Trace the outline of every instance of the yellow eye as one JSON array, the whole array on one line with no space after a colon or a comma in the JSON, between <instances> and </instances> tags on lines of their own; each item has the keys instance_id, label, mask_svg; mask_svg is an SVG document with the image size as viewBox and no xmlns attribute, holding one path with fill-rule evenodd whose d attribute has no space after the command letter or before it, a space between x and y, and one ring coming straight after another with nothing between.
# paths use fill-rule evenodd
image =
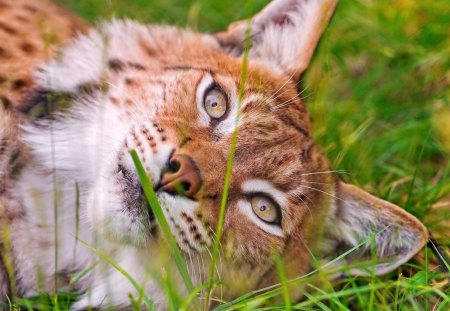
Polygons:
<instances>
[{"instance_id":1,"label":"yellow eye","mask_svg":"<svg viewBox=\"0 0 450 311\"><path fill-rule=\"evenodd\" d=\"M266 222L276 224L280 224L280 213L278 205L274 203L271 199L261 195L256 195L251 198L251 202L252 208L255 214L262 220Z\"/></svg>"},{"instance_id":2,"label":"yellow eye","mask_svg":"<svg viewBox=\"0 0 450 311\"><path fill-rule=\"evenodd\" d=\"M217 88L211 88L206 94L204 100L204 107L209 116L214 119L220 119L226 113L227 109L227 100L226 96L223 91Z\"/></svg>"}]
</instances>

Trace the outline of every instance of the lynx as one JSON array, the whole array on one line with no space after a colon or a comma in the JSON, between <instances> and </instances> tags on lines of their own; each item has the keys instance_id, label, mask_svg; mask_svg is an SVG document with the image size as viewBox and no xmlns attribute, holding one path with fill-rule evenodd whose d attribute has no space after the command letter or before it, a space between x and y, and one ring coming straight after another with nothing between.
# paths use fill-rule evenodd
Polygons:
<instances>
[{"instance_id":1,"label":"lynx","mask_svg":"<svg viewBox=\"0 0 450 311\"><path fill-rule=\"evenodd\" d=\"M235 131L237 135L221 242L223 252L216 267L224 299L230 299L251 290L279 282L273 258L276 253L284 263L288 279L298 277L312 270L311 255L325 262L366 241L363 245L335 264L349 266L348 272L357 275L368 275L367 266L357 264L373 260L371 250L376 249L375 274L384 274L406 262L422 248L427 240L427 230L417 219L400 208L343 182L333 174L328 161L311 136L311 121L297 86L334 11L337 0L275 0L250 20L233 23L225 32L205 34L170 26L143 25L129 20L112 20L93 28L47 0L0 1L0 94L3 105L0 117L0 178L0 217L2 232L0 279L0 300L5 302L8 295L30 296L44 291L75 290L82 296L72 307L75 311L88 308L126 308L130 306L129 294L140 296L126 277L91 250L96 248L122 268L141 285L158 309L166 309L167 303L162 285L150 271L163 265L169 271L174 262L165 255L165 239L152 211L148 206L129 151L136 150L154 186L166 219L187 264L195 285L206 283L211 260L210 253L215 238L228 160ZM69 284L70 278L86 268L93 269L74 284ZM293 295L300 297L303 289L293 289ZM6 269L8 262L13 266L13 274ZM184 294L186 290L181 284L179 290ZM374 235L374 246L368 240Z\"/></svg>"}]
</instances>

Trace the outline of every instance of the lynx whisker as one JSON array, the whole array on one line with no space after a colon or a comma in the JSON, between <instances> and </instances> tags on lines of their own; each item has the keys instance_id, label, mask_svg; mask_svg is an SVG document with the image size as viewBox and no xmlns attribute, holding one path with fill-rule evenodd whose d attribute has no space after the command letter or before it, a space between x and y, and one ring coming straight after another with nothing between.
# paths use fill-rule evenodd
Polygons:
<instances>
[{"instance_id":1,"label":"lynx whisker","mask_svg":"<svg viewBox=\"0 0 450 311\"><path fill-rule=\"evenodd\" d=\"M221 299L223 295L223 291L222 280L221 275L217 266L215 268L214 266L217 275L218 277L220 289L221 295ZM212 259L212 254L210 250L208 249L207 251L211 259ZM219 258L221 261L221 257L219 253Z\"/></svg>"},{"instance_id":2,"label":"lynx whisker","mask_svg":"<svg viewBox=\"0 0 450 311\"><path fill-rule=\"evenodd\" d=\"M138 105L136 101L123 89L117 85L113 83L106 81L104 81L105 84L109 86L113 87L120 92L135 105L137 106Z\"/></svg>"},{"instance_id":3,"label":"lynx whisker","mask_svg":"<svg viewBox=\"0 0 450 311\"><path fill-rule=\"evenodd\" d=\"M307 202L302 198L300 194L295 194L295 195L298 199L302 201L303 205L304 203L311 217L313 216L312 212ZM305 198L312 203L312 200L308 197L305 194Z\"/></svg>"},{"instance_id":4,"label":"lynx whisker","mask_svg":"<svg viewBox=\"0 0 450 311\"><path fill-rule=\"evenodd\" d=\"M273 98L287 85L289 81L291 81L295 74L295 72L293 72L280 88L274 92L271 96L266 99L264 103L267 103ZM296 86L299 82L300 83L300 81L296 83Z\"/></svg>"},{"instance_id":5,"label":"lynx whisker","mask_svg":"<svg viewBox=\"0 0 450 311\"><path fill-rule=\"evenodd\" d=\"M191 263L193 265L193 269L194 273L193 272L192 277L195 281L197 279L201 281L202 276L202 272L198 256L198 253L194 252L191 255L191 251L189 251L190 255L194 258L193 259ZM196 271L197 269L197 273Z\"/></svg>"},{"instance_id":6,"label":"lynx whisker","mask_svg":"<svg viewBox=\"0 0 450 311\"><path fill-rule=\"evenodd\" d=\"M335 195L323 190L312 187L307 186L303 185L302 186L302 187L316 191L323 193L335 199L339 200L343 202L345 202L345 200L336 196Z\"/></svg>"},{"instance_id":7,"label":"lynx whisker","mask_svg":"<svg viewBox=\"0 0 450 311\"><path fill-rule=\"evenodd\" d=\"M301 100L308 97L303 97L299 96L301 95L308 89L306 88L303 90L295 96L288 100L275 106L270 108L271 113L272 112L277 109L284 107L294 102L295 102L296 99L300 99Z\"/></svg>"},{"instance_id":8,"label":"lynx whisker","mask_svg":"<svg viewBox=\"0 0 450 311\"><path fill-rule=\"evenodd\" d=\"M200 262L200 259L201 257L199 253L194 253L193 257L194 256L195 257L198 270L198 274L197 277L200 283L202 283L203 279L203 271L202 266Z\"/></svg>"},{"instance_id":9,"label":"lynx whisker","mask_svg":"<svg viewBox=\"0 0 450 311\"><path fill-rule=\"evenodd\" d=\"M333 183L321 182L306 181L302 181L302 183L312 184L323 185L330 185Z\"/></svg>"},{"instance_id":10,"label":"lynx whisker","mask_svg":"<svg viewBox=\"0 0 450 311\"><path fill-rule=\"evenodd\" d=\"M291 79L293 76L292 74L286 81L276 92L266 99L264 100L263 104L268 104L270 100L274 98L279 92L280 90L284 88ZM299 82L294 83L295 88L299 88L298 87L302 82L302 80L297 81ZM280 94L281 95L285 94L285 90ZM306 86L305 90L307 88Z\"/></svg>"},{"instance_id":11,"label":"lynx whisker","mask_svg":"<svg viewBox=\"0 0 450 311\"><path fill-rule=\"evenodd\" d=\"M191 279L193 275L195 278L195 264L194 266L191 253L192 252L188 249L186 253L188 255L189 259L190 265L188 265L188 270L189 270L189 266L191 271L189 271L188 271L191 276Z\"/></svg>"},{"instance_id":12,"label":"lynx whisker","mask_svg":"<svg viewBox=\"0 0 450 311\"><path fill-rule=\"evenodd\" d=\"M335 173L340 174L352 174L349 171L345 170L328 170L330 171L325 171L313 172L300 174L299 176L306 176L320 174L331 174Z\"/></svg>"},{"instance_id":13,"label":"lynx whisker","mask_svg":"<svg viewBox=\"0 0 450 311\"><path fill-rule=\"evenodd\" d=\"M220 264L222 264L222 256L225 257L225 253L224 253L222 244L220 242L219 244L219 256ZM216 234L211 227L210 225L209 227L210 231L214 236L214 238L217 238L217 235Z\"/></svg>"}]
</instances>

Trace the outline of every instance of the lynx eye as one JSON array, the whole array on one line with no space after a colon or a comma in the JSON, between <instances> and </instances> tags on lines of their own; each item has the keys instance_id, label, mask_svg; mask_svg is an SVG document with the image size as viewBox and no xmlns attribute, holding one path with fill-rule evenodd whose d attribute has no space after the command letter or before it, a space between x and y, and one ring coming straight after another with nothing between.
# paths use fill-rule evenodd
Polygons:
<instances>
[{"instance_id":1,"label":"lynx eye","mask_svg":"<svg viewBox=\"0 0 450 311\"><path fill-rule=\"evenodd\" d=\"M215 86L206 92L204 99L204 107L209 116L214 119L219 119L224 116L227 110L227 98L224 92L217 86Z\"/></svg>"},{"instance_id":2,"label":"lynx eye","mask_svg":"<svg viewBox=\"0 0 450 311\"><path fill-rule=\"evenodd\" d=\"M251 204L253 211L259 218L265 222L272 224L280 224L281 219L280 215L280 211L278 205L271 199L262 195L256 195L251 198Z\"/></svg>"}]
</instances>

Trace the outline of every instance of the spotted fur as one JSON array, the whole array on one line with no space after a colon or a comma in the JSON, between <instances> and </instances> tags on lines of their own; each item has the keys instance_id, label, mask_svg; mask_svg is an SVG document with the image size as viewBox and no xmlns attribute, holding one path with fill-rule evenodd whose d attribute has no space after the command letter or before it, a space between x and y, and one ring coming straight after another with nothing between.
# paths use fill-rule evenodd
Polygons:
<instances>
[{"instance_id":1,"label":"spotted fur","mask_svg":"<svg viewBox=\"0 0 450 311\"><path fill-rule=\"evenodd\" d=\"M251 20L252 44L245 82L241 79L246 22L234 23L227 32L210 35L168 26L148 26L125 20L107 22L68 43L60 53L35 69L34 64L25 68L34 86L22 86L32 93L27 98L5 92L17 107L42 103L49 107L69 107L55 112L41 114L35 121L21 117L21 131L15 134L24 146L7 145L28 156L15 176L2 164L10 158L9 153L1 156L2 172L11 181L2 198L4 221L11 233L15 275L7 277L0 269L0 289L3 296L13 288L18 295L28 296L38 292L69 289L68 278L96 262L94 270L74 285L83 295L72 309L130 307L129 292L137 297L138 293L124 276L96 256L81 240L99 249L129 273L145 290L159 309L166 309L166 297L155 273L173 273L174 263L167 256L167 249L155 218L147 206L128 151L135 149L157 191L157 195L172 232L184 255L195 285L205 283L209 269L211 246L216 235L226 168L234 131L238 132L217 271L222 287L213 293L229 299L252 289L275 283L278 279L272 258L276 253L283 259L289 279L300 276L310 270L310 253L325 261L369 238L373 231L380 231L376 241L377 256L383 260L375 269L379 273L390 271L413 256L426 241L426 230L415 218L399 208L338 180L330 172L329 163L311 136L311 121L298 89L298 82L336 5L336 1L276 0ZM168 192L161 181L171 168L173 155L189 158L191 170L199 177L198 191L189 195ZM250 198L256 194L263 195L279 205L281 220L279 224L264 222L253 212ZM221 88L227 100L227 112L219 119L211 118L204 109L205 94L212 87ZM24 0L4 4L3 9L12 12L32 3ZM349 262L371 258L366 244ZM3 143L8 129L15 126L0 126ZM3 27L0 31L14 37L15 33ZM301 296L302 288L295 288L293 295ZM353 269L354 274L365 274L364 269ZM187 293L180 280L178 290ZM70 24L72 17L62 18ZM3 120L11 118L2 112ZM43 0L36 7L46 4Z\"/></svg>"}]
</instances>

